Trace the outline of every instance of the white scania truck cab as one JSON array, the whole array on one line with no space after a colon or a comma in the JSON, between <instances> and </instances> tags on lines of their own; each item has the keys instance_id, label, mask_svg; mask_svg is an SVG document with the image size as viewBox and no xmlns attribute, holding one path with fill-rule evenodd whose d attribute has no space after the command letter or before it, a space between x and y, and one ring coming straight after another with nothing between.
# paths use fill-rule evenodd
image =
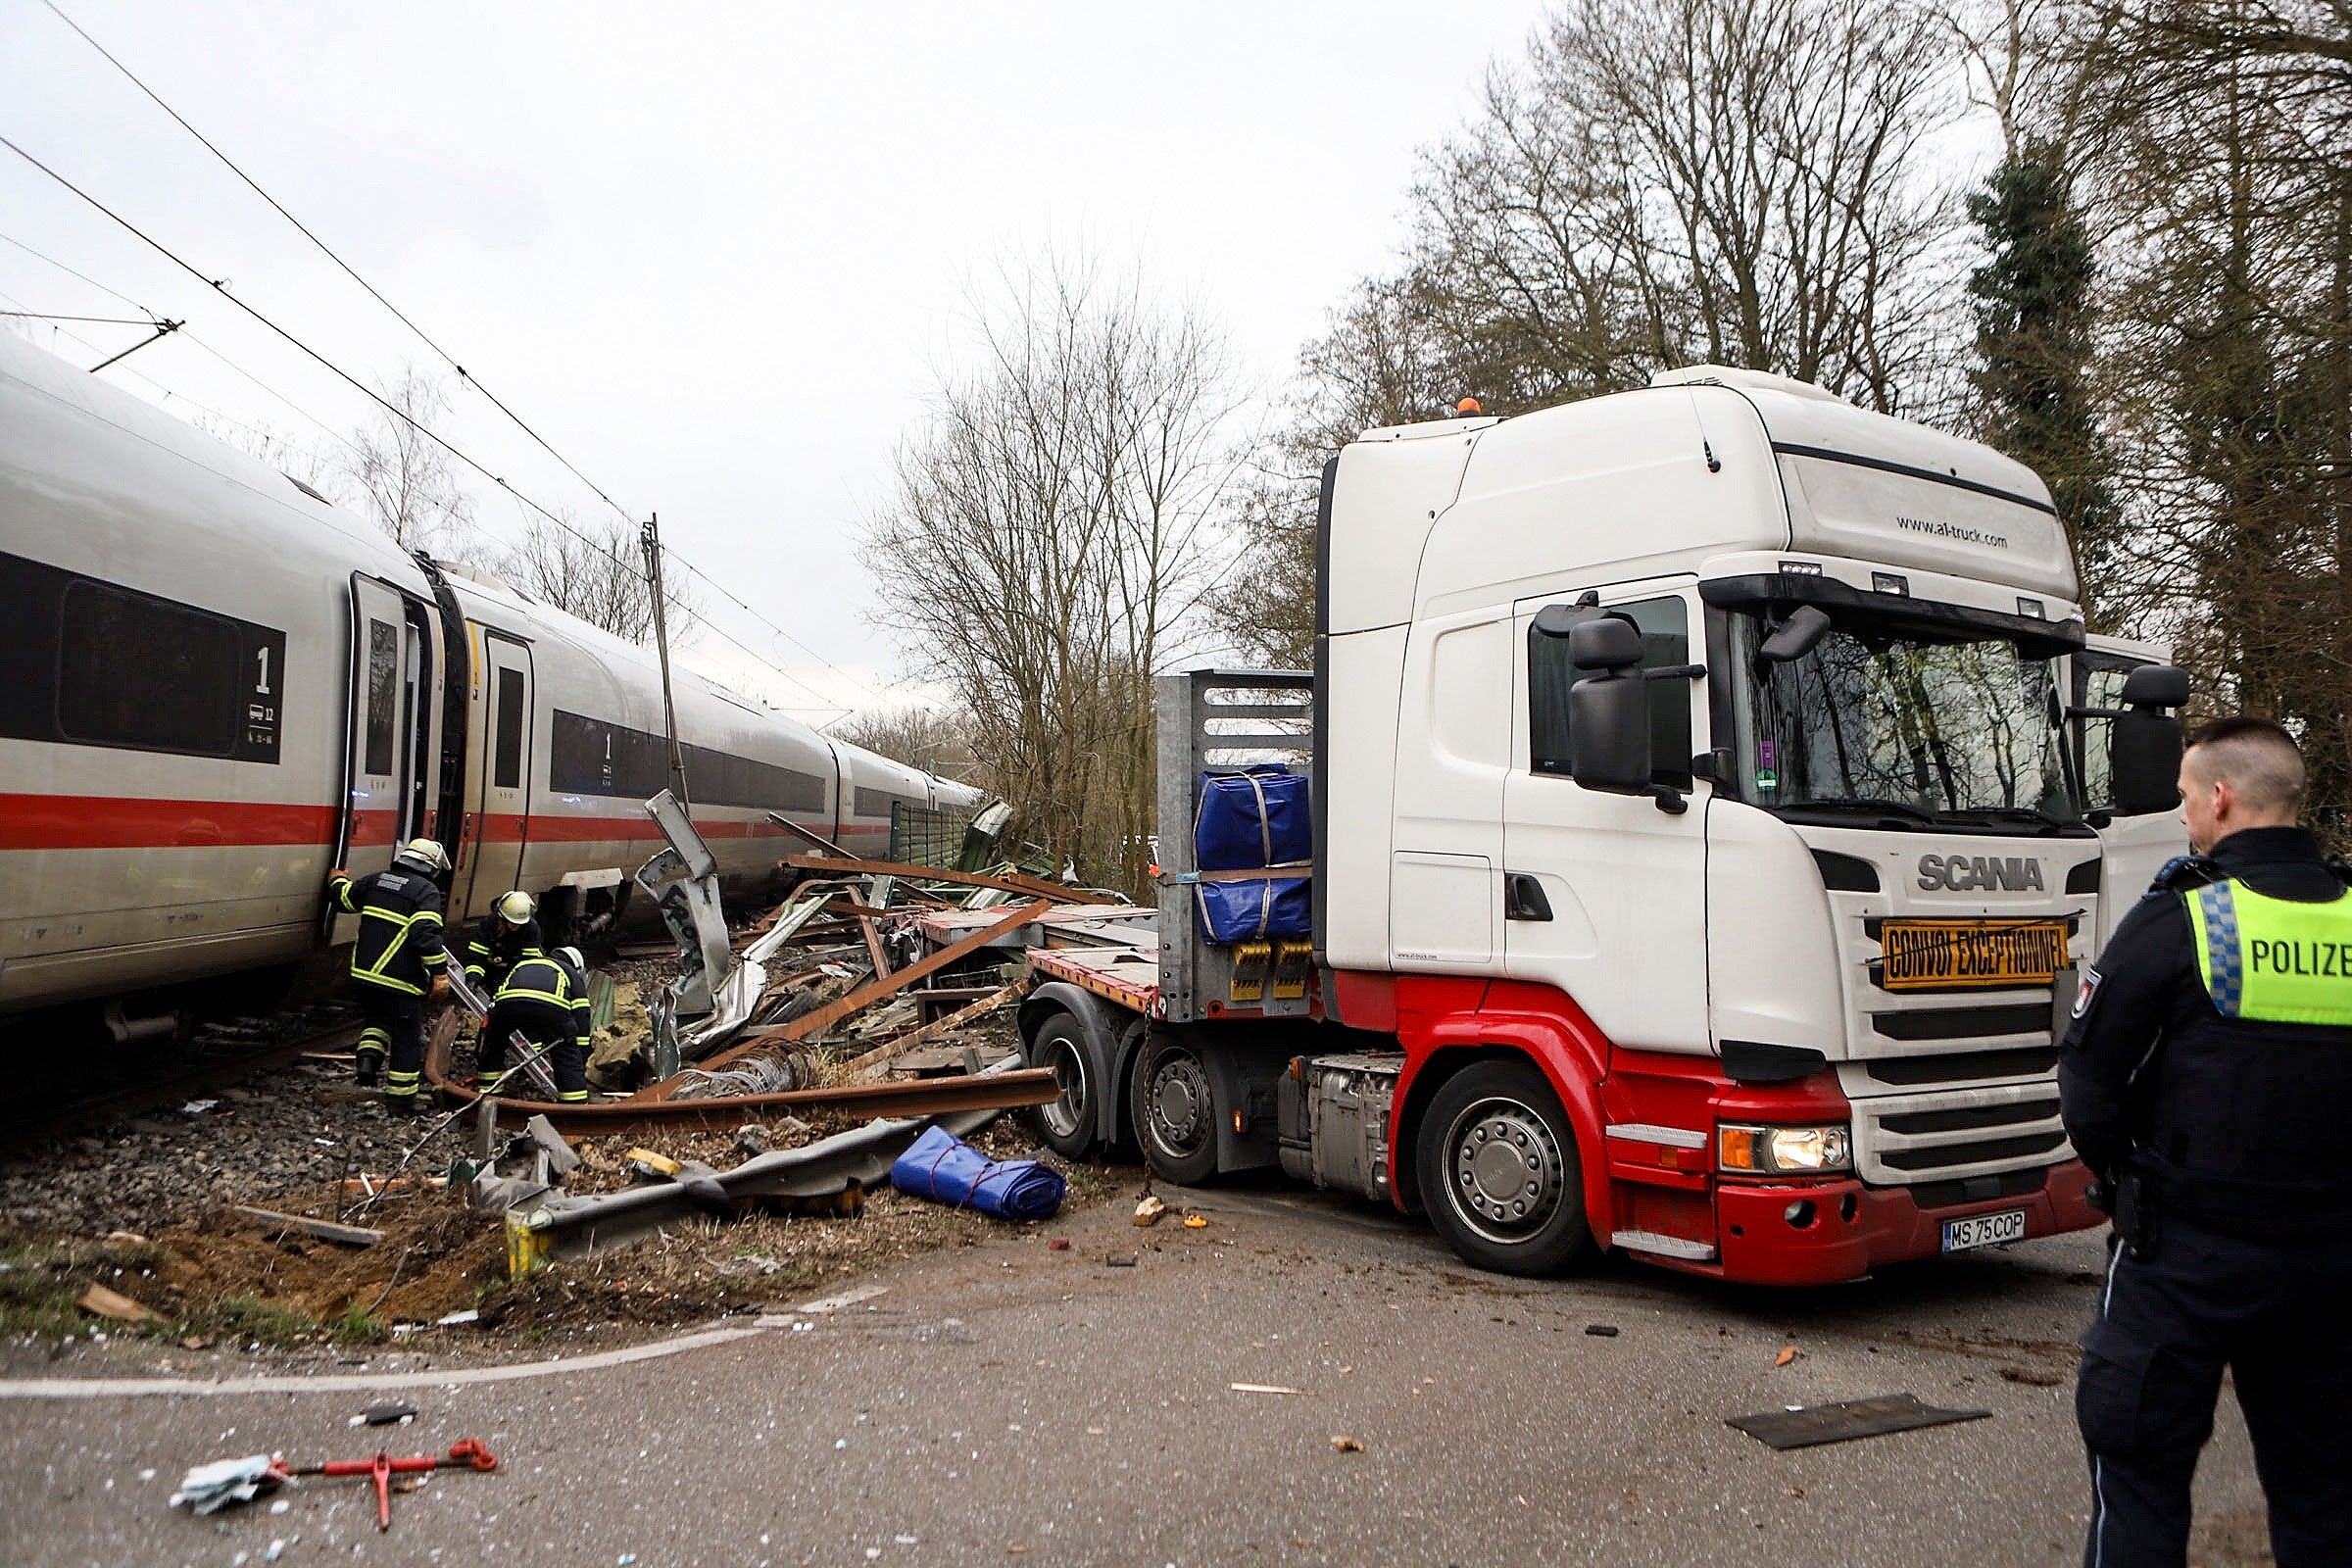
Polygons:
<instances>
[{"instance_id":1,"label":"white scania truck cab","mask_svg":"<svg viewBox=\"0 0 2352 1568\"><path fill-rule=\"evenodd\" d=\"M2058 1117L2054 1038L2111 906L2136 897L2108 860L2180 838L2147 779L2178 755L2176 670L2122 681L2143 650L2086 653L2073 568L2046 488L2029 469L1985 448L1774 376L1705 366L1659 376L1649 387L1503 420L1469 418L1367 431L1325 473L1311 721L1243 734L1284 677L1190 675L1161 683L1163 911L1154 994L1090 984L1085 960L1043 953L1022 1023L1085 1107L1059 1118L1066 1146L1132 1133L1160 1169L1182 1176L1273 1163L1426 1212L1465 1259L1508 1272L1548 1272L1602 1245L1679 1268L1772 1284L1852 1280L1880 1263L2098 1224ZM1288 753L1315 780L1311 932L1288 944L1302 982L1282 994L1284 944L1210 943L1187 890L1186 840L1199 772L1221 761ZM2102 724L2100 789L2119 798L2086 818L2085 725Z\"/></svg>"}]
</instances>

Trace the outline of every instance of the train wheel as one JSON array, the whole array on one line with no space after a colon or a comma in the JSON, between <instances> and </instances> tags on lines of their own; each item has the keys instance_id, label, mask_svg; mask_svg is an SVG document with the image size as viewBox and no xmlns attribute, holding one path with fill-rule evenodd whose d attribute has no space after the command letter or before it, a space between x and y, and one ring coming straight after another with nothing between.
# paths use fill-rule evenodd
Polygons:
<instances>
[{"instance_id":1,"label":"train wheel","mask_svg":"<svg viewBox=\"0 0 2352 1568\"><path fill-rule=\"evenodd\" d=\"M1200 1055L1189 1046L1163 1041L1147 1041L1134 1082L1133 1120L1151 1171L1180 1185L1195 1185L1216 1172L1216 1113L1209 1076Z\"/></svg>"},{"instance_id":2,"label":"train wheel","mask_svg":"<svg viewBox=\"0 0 2352 1568\"><path fill-rule=\"evenodd\" d=\"M1422 1117L1415 1143L1416 1170L1423 1200L1437 1229L1465 1262L1496 1272L1526 1276L1557 1274L1592 1250L1578 1153L1572 1130L1549 1083L1530 1061L1477 1062L1443 1085Z\"/></svg>"}]
</instances>

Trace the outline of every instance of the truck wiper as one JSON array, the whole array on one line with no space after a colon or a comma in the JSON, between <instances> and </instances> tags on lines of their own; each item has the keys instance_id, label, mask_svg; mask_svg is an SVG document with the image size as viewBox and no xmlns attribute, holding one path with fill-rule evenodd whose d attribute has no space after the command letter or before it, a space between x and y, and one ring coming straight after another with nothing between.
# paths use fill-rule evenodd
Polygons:
<instances>
[{"instance_id":1,"label":"truck wiper","mask_svg":"<svg viewBox=\"0 0 2352 1568\"><path fill-rule=\"evenodd\" d=\"M1988 806L1983 807L1946 809L1937 813L1938 819L1988 822L2025 820L2052 833L2058 833L2075 824L2038 808L2022 806Z\"/></svg>"},{"instance_id":2,"label":"truck wiper","mask_svg":"<svg viewBox=\"0 0 2352 1568\"><path fill-rule=\"evenodd\" d=\"M1933 827L1937 819L1934 812L1910 803L1887 799L1847 797L1816 800L1789 804L1778 808L1782 814L1796 811L1819 811L1892 814L1907 822Z\"/></svg>"}]
</instances>

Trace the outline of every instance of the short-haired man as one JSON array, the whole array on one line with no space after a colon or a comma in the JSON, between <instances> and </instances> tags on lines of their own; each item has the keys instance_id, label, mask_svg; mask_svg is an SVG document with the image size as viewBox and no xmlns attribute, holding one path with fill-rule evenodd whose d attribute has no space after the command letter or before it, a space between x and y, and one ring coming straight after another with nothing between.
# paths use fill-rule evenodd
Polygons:
<instances>
[{"instance_id":1,"label":"short-haired man","mask_svg":"<svg viewBox=\"0 0 2352 1568\"><path fill-rule=\"evenodd\" d=\"M2183 1563L2190 1529L2192 1473L2211 1430L2224 1367L2231 1371L2269 1504L2273 1552L2280 1568L2352 1564L2352 907L2345 866L2328 860L2298 819L2306 770L2293 738L2270 720L2235 716L2194 735L2180 766L2181 812L2193 854L2167 866L2084 977L2059 1060L2063 1119L2078 1152L2115 1196L2115 1238L2097 1318L2084 1336L2076 1405L2094 1483L2085 1563L2101 1568Z\"/></svg>"}]
</instances>

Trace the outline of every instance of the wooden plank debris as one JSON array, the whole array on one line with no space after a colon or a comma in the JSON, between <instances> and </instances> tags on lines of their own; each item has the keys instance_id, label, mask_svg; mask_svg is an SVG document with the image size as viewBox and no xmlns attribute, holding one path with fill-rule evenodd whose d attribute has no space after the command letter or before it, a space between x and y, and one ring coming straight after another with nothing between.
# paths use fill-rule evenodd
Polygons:
<instances>
[{"instance_id":1,"label":"wooden plank debris","mask_svg":"<svg viewBox=\"0 0 2352 1568\"><path fill-rule=\"evenodd\" d=\"M97 1284L91 1284L76 1299L75 1304L84 1311L118 1321L135 1323L162 1321L161 1314L134 1299Z\"/></svg>"},{"instance_id":2,"label":"wooden plank debris","mask_svg":"<svg viewBox=\"0 0 2352 1568\"><path fill-rule=\"evenodd\" d=\"M279 1227L299 1230L316 1239L356 1247L369 1247L381 1242L385 1234L380 1230L346 1225L254 1206L235 1205L234 1212Z\"/></svg>"}]
</instances>

